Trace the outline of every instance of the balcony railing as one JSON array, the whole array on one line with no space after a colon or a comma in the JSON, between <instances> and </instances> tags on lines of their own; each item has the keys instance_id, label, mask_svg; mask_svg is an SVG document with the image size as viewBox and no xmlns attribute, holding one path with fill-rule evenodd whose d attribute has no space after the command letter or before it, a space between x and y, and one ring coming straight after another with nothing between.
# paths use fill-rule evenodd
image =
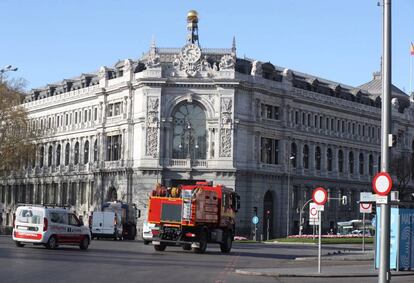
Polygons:
<instances>
[{"instance_id":1,"label":"balcony railing","mask_svg":"<svg viewBox=\"0 0 414 283\"><path fill-rule=\"evenodd\" d=\"M193 159L195 160L189 159L171 159L169 165L170 166L178 168L206 168L208 167L208 163L207 160L203 159Z\"/></svg>"}]
</instances>

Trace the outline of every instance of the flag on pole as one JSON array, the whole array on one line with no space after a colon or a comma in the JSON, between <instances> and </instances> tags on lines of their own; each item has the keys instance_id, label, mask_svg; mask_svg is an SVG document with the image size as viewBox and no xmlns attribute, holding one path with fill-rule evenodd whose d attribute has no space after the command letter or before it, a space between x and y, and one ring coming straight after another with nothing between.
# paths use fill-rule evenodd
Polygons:
<instances>
[{"instance_id":1,"label":"flag on pole","mask_svg":"<svg viewBox=\"0 0 414 283\"><path fill-rule=\"evenodd\" d=\"M414 44L411 42L410 50L410 54L413 55L414 55Z\"/></svg>"}]
</instances>

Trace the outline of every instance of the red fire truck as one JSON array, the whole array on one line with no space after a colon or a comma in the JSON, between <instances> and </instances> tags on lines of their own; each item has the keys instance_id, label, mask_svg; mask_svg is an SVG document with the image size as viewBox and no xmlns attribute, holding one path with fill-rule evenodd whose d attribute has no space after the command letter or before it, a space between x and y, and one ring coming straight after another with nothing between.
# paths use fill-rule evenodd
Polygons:
<instances>
[{"instance_id":1,"label":"red fire truck","mask_svg":"<svg viewBox=\"0 0 414 283\"><path fill-rule=\"evenodd\" d=\"M156 251L164 251L167 246L181 246L185 250L192 250L197 253L204 253L208 243L219 243L222 253L229 253L231 249L235 231L235 216L240 206L240 198L234 191L221 185L214 186L210 183L206 182L197 182L196 185L183 185L177 188L167 189L161 186L156 187L149 199L148 222L156 224L156 228L153 231L153 239L152 243Z\"/></svg>"}]
</instances>

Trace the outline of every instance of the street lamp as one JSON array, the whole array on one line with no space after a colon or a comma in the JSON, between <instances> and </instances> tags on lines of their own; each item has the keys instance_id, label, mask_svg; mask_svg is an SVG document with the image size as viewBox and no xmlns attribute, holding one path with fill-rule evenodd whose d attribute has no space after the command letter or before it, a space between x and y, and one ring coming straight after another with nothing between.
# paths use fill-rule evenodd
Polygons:
<instances>
[{"instance_id":1,"label":"street lamp","mask_svg":"<svg viewBox=\"0 0 414 283\"><path fill-rule=\"evenodd\" d=\"M18 70L18 68L16 67L11 66L13 65L8 65L4 67L5 68L0 69L0 83L2 83L3 79L3 74L7 72L13 72Z\"/></svg>"},{"instance_id":2,"label":"street lamp","mask_svg":"<svg viewBox=\"0 0 414 283\"><path fill-rule=\"evenodd\" d=\"M288 160L288 172L287 189L287 222L286 233L288 237L290 230L290 179L291 163L295 158L295 156L290 156Z\"/></svg>"}]
</instances>

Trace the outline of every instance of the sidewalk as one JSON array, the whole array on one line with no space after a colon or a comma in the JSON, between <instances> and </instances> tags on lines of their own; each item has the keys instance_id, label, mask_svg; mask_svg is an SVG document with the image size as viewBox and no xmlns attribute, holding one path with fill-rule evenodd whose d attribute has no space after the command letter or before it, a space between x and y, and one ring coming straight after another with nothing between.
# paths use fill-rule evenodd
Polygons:
<instances>
[{"instance_id":1,"label":"sidewalk","mask_svg":"<svg viewBox=\"0 0 414 283\"><path fill-rule=\"evenodd\" d=\"M343 254L326 254L322 256L321 273L318 273L317 263L318 259L317 257L300 257L295 259L293 267L271 268L251 268L237 269L234 271L238 274L249 275L255 275L279 277L305 277L309 278L314 277L314 278L345 277L378 277L378 270L375 270L373 265L374 255L373 251L369 251L365 253L359 252L354 252ZM414 271L391 271L391 276L414 276ZM315 263L315 265L311 267L302 267L300 263L304 261L311 261ZM354 265L346 264L345 261L360 261L362 264ZM323 265L326 261L330 261L330 265ZM331 262L335 260L335 264ZM341 262L345 262L342 265Z\"/></svg>"}]
</instances>

